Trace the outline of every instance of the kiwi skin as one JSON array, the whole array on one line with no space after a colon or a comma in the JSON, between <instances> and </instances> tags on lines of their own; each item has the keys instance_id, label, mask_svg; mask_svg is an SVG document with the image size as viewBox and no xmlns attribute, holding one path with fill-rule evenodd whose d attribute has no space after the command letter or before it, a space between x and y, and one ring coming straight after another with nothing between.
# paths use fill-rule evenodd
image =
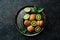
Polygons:
<instances>
[{"instance_id":1,"label":"kiwi skin","mask_svg":"<svg viewBox=\"0 0 60 40\"><path fill-rule=\"evenodd\" d=\"M25 20L24 23L24 25L29 26L30 25L30 21L29 20Z\"/></svg>"},{"instance_id":2,"label":"kiwi skin","mask_svg":"<svg viewBox=\"0 0 60 40\"><path fill-rule=\"evenodd\" d=\"M36 14L31 14L29 20L31 21L35 20L36 16Z\"/></svg>"}]
</instances>

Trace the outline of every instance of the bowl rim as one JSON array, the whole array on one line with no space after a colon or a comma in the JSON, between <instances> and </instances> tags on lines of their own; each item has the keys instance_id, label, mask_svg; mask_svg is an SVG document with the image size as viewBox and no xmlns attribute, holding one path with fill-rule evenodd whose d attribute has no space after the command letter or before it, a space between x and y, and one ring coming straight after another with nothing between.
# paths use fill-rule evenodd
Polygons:
<instances>
[{"instance_id":1,"label":"bowl rim","mask_svg":"<svg viewBox=\"0 0 60 40\"><path fill-rule=\"evenodd\" d=\"M33 5L28 5L26 6L25 6L21 8L17 11L17 13L15 17L15 21L16 29L19 31L17 32L21 32L19 29L18 25L17 24L17 18L19 14L19 12L23 9L27 7L33 7ZM32 35L27 34L23 34L23 35L28 36L33 36L37 35L43 31L45 27L43 28L42 29L39 33L31 34ZM44 12L43 13L42 11L43 15L45 15L45 20L46 18L46 16ZM45 21L45 25L44 26L46 25L46 19Z\"/></svg>"}]
</instances>

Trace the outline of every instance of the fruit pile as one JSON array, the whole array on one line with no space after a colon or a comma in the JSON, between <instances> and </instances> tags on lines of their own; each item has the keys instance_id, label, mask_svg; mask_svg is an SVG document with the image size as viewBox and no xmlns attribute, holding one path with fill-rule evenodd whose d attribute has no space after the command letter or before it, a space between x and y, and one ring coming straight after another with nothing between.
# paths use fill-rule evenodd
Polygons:
<instances>
[{"instance_id":1,"label":"fruit pile","mask_svg":"<svg viewBox=\"0 0 60 40\"><path fill-rule=\"evenodd\" d=\"M27 13L23 16L24 21L24 25L25 25L28 32L35 32L33 31L38 32L42 31L41 30L42 25L43 27L44 21L42 19L42 15L38 13L30 13L32 14L28 13L32 10L28 7L26 7L25 9L24 7L24 11Z\"/></svg>"}]
</instances>

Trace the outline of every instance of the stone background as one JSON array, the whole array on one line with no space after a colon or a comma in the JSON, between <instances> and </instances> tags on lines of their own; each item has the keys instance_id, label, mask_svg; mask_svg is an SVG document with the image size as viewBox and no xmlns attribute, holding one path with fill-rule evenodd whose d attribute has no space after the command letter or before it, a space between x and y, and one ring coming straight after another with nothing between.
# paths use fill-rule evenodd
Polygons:
<instances>
[{"instance_id":1,"label":"stone background","mask_svg":"<svg viewBox=\"0 0 60 40\"><path fill-rule=\"evenodd\" d=\"M0 0L0 40L60 40L60 1L58 0ZM40 7L44 7L46 9L44 10L47 17L47 23L46 27L44 31L38 35L33 37L29 37L23 36L19 33L18 32L15 27L15 21L14 23L15 19L15 16L18 10L24 6L27 5L34 5L34 4Z\"/></svg>"}]
</instances>

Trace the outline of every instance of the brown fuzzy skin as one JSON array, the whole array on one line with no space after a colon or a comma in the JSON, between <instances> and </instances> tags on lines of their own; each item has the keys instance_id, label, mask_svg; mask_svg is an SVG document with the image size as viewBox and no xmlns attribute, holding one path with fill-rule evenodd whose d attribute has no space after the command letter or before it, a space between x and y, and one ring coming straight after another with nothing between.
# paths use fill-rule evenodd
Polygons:
<instances>
[{"instance_id":1,"label":"brown fuzzy skin","mask_svg":"<svg viewBox=\"0 0 60 40\"><path fill-rule=\"evenodd\" d=\"M31 21L36 19L36 14L31 14L30 17L29 21L30 20Z\"/></svg>"},{"instance_id":2,"label":"brown fuzzy skin","mask_svg":"<svg viewBox=\"0 0 60 40\"><path fill-rule=\"evenodd\" d=\"M41 21L37 21L37 25L40 26L44 25L43 24L43 20L39 20Z\"/></svg>"},{"instance_id":3,"label":"brown fuzzy skin","mask_svg":"<svg viewBox=\"0 0 60 40\"><path fill-rule=\"evenodd\" d=\"M34 31L34 27L30 25L30 26L27 27L28 32L30 32Z\"/></svg>"},{"instance_id":4,"label":"brown fuzzy skin","mask_svg":"<svg viewBox=\"0 0 60 40\"><path fill-rule=\"evenodd\" d=\"M29 20L25 20L24 23L24 25L29 26L30 25L30 21Z\"/></svg>"}]
</instances>

